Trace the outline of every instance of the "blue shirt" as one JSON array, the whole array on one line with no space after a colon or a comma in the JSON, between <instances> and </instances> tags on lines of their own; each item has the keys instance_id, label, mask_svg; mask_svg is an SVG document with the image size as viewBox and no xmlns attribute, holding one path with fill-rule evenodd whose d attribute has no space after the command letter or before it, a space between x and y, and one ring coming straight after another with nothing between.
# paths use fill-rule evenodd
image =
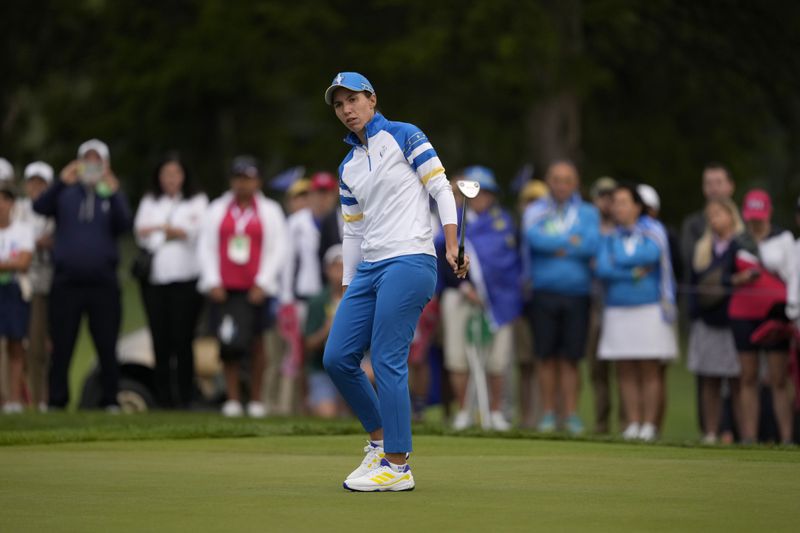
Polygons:
<instances>
[{"instance_id":1,"label":"blue shirt","mask_svg":"<svg viewBox=\"0 0 800 533\"><path fill-rule=\"evenodd\" d=\"M556 209L549 197L538 201L529 207L525 217L526 225L524 234L529 262L529 272L534 293L539 290L568 295L586 295L590 294L592 277L591 262L596 253L600 238L600 220L598 211L594 206L579 200L568 202Z\"/></svg>"},{"instance_id":2,"label":"blue shirt","mask_svg":"<svg viewBox=\"0 0 800 533\"><path fill-rule=\"evenodd\" d=\"M510 215L504 210L495 206L479 214L472 220L468 220L468 232L470 245L476 256L471 278L481 292L489 298L488 306L493 325L501 326L515 320L522 311L521 271L521 261L515 226Z\"/></svg>"},{"instance_id":3,"label":"blue shirt","mask_svg":"<svg viewBox=\"0 0 800 533\"><path fill-rule=\"evenodd\" d=\"M661 250L655 241L639 232L633 232L618 229L614 233L603 237L597 258L597 276L604 282L606 289L606 306L633 306L657 303L661 300L661 273L660 264Z\"/></svg>"}]
</instances>

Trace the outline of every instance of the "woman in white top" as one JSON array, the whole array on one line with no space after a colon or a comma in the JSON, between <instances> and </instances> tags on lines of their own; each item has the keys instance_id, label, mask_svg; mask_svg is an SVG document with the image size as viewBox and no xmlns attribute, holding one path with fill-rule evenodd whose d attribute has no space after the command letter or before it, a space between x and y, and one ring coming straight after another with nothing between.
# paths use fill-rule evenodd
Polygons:
<instances>
[{"instance_id":1,"label":"woman in white top","mask_svg":"<svg viewBox=\"0 0 800 533\"><path fill-rule=\"evenodd\" d=\"M337 117L350 132L344 141L351 147L339 169L340 197L344 221L343 254L345 293L334 319L325 349L323 364L342 395L356 414L370 438L363 462L345 479L344 488L355 491L400 491L414 489L414 480L406 460L411 448L411 418L407 361L414 330L422 310L432 296L436 279L436 255L432 238L430 198L435 198L445 234L447 261L460 278L466 276L469 261L457 266L456 209L454 197L441 162L424 133L411 124L390 121L377 111L375 90L363 75L352 72L344 72L337 75L325 93L325 102L332 106ZM377 396L359 363L369 347L377 386Z\"/></svg>"},{"instance_id":2,"label":"woman in white top","mask_svg":"<svg viewBox=\"0 0 800 533\"><path fill-rule=\"evenodd\" d=\"M200 269L197 252L197 238L208 203L206 195L194 191L190 175L178 156L170 155L158 164L153 175L151 190L141 201L134 222L134 229L138 245L152 254L149 276L142 284L142 292L153 342L156 361L155 369L157 397L161 408L187 408L192 400L194 369L193 336L202 300L196 289Z\"/></svg>"}]
</instances>

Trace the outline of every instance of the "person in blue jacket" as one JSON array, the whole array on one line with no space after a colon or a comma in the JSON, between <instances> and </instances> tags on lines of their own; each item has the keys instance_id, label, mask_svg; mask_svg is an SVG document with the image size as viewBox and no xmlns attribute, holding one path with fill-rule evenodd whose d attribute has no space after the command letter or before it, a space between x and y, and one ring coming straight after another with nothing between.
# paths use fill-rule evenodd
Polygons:
<instances>
[{"instance_id":1,"label":"person in blue jacket","mask_svg":"<svg viewBox=\"0 0 800 533\"><path fill-rule=\"evenodd\" d=\"M459 177L480 182L481 188L477 197L470 201L467 217L468 233L467 247L472 259L470 280L460 280L459 286L443 290L441 300L444 340L445 365L450 375L450 381L460 409L453 420L453 429L464 430L473 422L470 411L465 409L469 369L467 354L467 331L470 319L476 312L482 312L488 321L492 336L486 366L490 399L490 422L492 429L506 431L512 428L502 412L505 377L513 351L513 323L521 313L522 306L521 277L521 263L515 225L509 213L497 205L497 196L500 191L493 172L485 166L472 166L465 169ZM447 273L447 266L442 269Z\"/></svg>"},{"instance_id":2,"label":"person in blue jacket","mask_svg":"<svg viewBox=\"0 0 800 533\"><path fill-rule=\"evenodd\" d=\"M537 427L542 433L556 430L556 406L560 404L566 428L571 434L581 434L585 428L577 413L579 389L579 373L578 364L584 356L589 324L589 314L592 273L591 266L599 242L600 222L598 211L594 206L582 200L579 191L579 175L575 165L568 161L557 161L548 168L546 179L550 194L531 205L526 211L523 218L525 243L533 294L530 309L530 319L533 333L535 353L540 360L538 374L543 414Z\"/></svg>"},{"instance_id":3,"label":"person in blue jacket","mask_svg":"<svg viewBox=\"0 0 800 533\"><path fill-rule=\"evenodd\" d=\"M50 330L53 348L49 380L49 406L62 410L69 403L68 372L82 316L88 315L88 324L99 359L102 388L101 405L110 411L118 410L117 398L119 374L116 347L121 320L121 303L117 272L119 259L118 238L131 229L132 215L126 196L119 189L119 182L111 170L109 148L101 141L92 138L78 148L78 158L63 169L58 180L33 203L36 213L54 218L56 227L53 252L54 276L50 299Z\"/></svg>"},{"instance_id":4,"label":"person in blue jacket","mask_svg":"<svg viewBox=\"0 0 800 533\"><path fill-rule=\"evenodd\" d=\"M644 213L644 204L636 188L630 185L619 185L615 191L612 210L617 226L613 233L604 236L597 257L597 276L604 282L606 293L598 355L600 359L616 361L620 393L627 422L623 438L653 441L656 437L662 386L661 369L662 362L675 358L677 350L673 324L675 317L675 291L667 235L662 225Z\"/></svg>"}]
</instances>

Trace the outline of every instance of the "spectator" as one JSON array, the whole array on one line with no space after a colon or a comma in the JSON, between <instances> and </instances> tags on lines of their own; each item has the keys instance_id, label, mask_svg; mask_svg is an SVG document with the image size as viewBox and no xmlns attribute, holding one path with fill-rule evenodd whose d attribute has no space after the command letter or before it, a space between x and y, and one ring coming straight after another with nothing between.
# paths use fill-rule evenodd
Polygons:
<instances>
[{"instance_id":1,"label":"spectator","mask_svg":"<svg viewBox=\"0 0 800 533\"><path fill-rule=\"evenodd\" d=\"M598 358L597 352L600 335L604 305L604 289L602 281L595 277L592 282L591 291L591 302L587 354L590 366L590 376L594 401L595 424L594 429L595 433L602 434L609 434L611 406L610 377L611 363ZM612 214L613 193L617 186L617 181L610 177L601 177L592 184L590 191L591 198L600 216L600 235L605 236L611 234L615 227Z\"/></svg>"},{"instance_id":2,"label":"spectator","mask_svg":"<svg viewBox=\"0 0 800 533\"><path fill-rule=\"evenodd\" d=\"M21 413L23 409L22 398L22 388L24 365L24 353L23 342L28 332L29 308L28 299L30 295L25 295L20 280L20 275L28 270L35 246L32 228L17 220L12 220L12 211L15 201L15 194L9 183L0 184L0 339L5 338L7 343L8 363L8 379L9 391L7 400L3 407L3 412L7 414Z\"/></svg>"},{"instance_id":3,"label":"spectator","mask_svg":"<svg viewBox=\"0 0 800 533\"><path fill-rule=\"evenodd\" d=\"M287 224L292 249L290 258L284 264L281 274L281 307L279 311L278 331L288 349L288 354L281 364L284 376L282 383L290 391L288 397L293 396L294 385L303 386L292 378L300 376L302 372L303 346L302 334L307 310L306 302L321 292L324 285L324 275L319 254L321 221L338 205L338 182L334 176L327 172L317 172L310 177L310 192L308 196L308 205L288 217ZM282 360L284 354L280 353L278 358L274 359L275 362Z\"/></svg>"},{"instance_id":4,"label":"spectator","mask_svg":"<svg viewBox=\"0 0 800 533\"><path fill-rule=\"evenodd\" d=\"M618 227L613 233L604 237L597 257L597 275L604 281L606 290L606 305L603 316L599 352L599 358L616 362L621 397L627 422L623 438L651 441L656 438L662 383L661 374L661 361L675 358L677 350L675 334L672 325L674 318L674 289L667 240L662 227L644 213L645 206L635 187L621 184L614 192L613 215Z\"/></svg>"},{"instance_id":5,"label":"spectator","mask_svg":"<svg viewBox=\"0 0 800 533\"><path fill-rule=\"evenodd\" d=\"M266 417L266 409L262 401L262 388L266 360L261 335L269 325L269 299L277 296L279 287L279 272L289 253L286 224L280 205L264 196L261 190L261 177L256 161L247 155L234 158L230 180L231 190L211 203L200 234L199 255L201 270L199 285L201 292L206 293L213 304L211 311L220 343L228 398L222 409L223 415L229 417L243 416L244 411L241 401L240 373L242 360L249 352L251 356L250 377L250 400L247 406L247 415L256 418Z\"/></svg>"},{"instance_id":6,"label":"spectator","mask_svg":"<svg viewBox=\"0 0 800 533\"><path fill-rule=\"evenodd\" d=\"M35 248L28 274L31 288L30 313L27 357L26 364L31 403L42 412L47 411L47 374L50 363L50 353L48 329L48 303L53 275L52 255L54 224L52 219L34 213L32 205L53 182L53 168L40 160L28 165L24 172L26 198L17 202L17 213L21 220L34 230Z\"/></svg>"},{"instance_id":7,"label":"spectator","mask_svg":"<svg viewBox=\"0 0 800 533\"><path fill-rule=\"evenodd\" d=\"M291 215L309 206L309 200L310 180L303 178L296 180L287 190L286 193L285 205L287 214Z\"/></svg>"},{"instance_id":8,"label":"spectator","mask_svg":"<svg viewBox=\"0 0 800 533\"><path fill-rule=\"evenodd\" d=\"M711 162L705 165L702 175L702 190L706 202L715 199L724 198L731 199L736 188L728 168L721 163ZM684 281L691 272L691 266L695 245L705 232L706 228L706 219L704 210L698 210L685 218L682 225L681 234L681 256L684 261Z\"/></svg>"},{"instance_id":9,"label":"spectator","mask_svg":"<svg viewBox=\"0 0 800 533\"><path fill-rule=\"evenodd\" d=\"M585 428L577 412L579 388L578 364L585 354L589 322L589 297L591 282L591 261L595 255L599 239L599 216L596 207L582 201L578 191L579 177L575 165L567 161L558 161L550 166L545 177L550 191L549 196L534 203L525 213L524 222L530 277L534 289L531 310L531 318L535 351L540 360L537 371L544 415L537 426L540 431L550 432L556 429L555 409L559 390L567 430L573 434L581 434Z\"/></svg>"},{"instance_id":10,"label":"spectator","mask_svg":"<svg viewBox=\"0 0 800 533\"><path fill-rule=\"evenodd\" d=\"M755 189L746 193L742 213L746 230L732 245L734 257L730 274L730 283L734 286L729 307L729 315L741 367L740 383L741 439L742 443L753 443L757 435L759 412L759 351L765 350L774 410L782 443L791 443L793 426L790 391L787 383L789 342L787 337L758 339L758 334L798 319L800 308L798 304L798 288L800 277L796 260L794 239L791 233L777 227L771 223L772 207L771 198L765 190Z\"/></svg>"},{"instance_id":11,"label":"spectator","mask_svg":"<svg viewBox=\"0 0 800 533\"><path fill-rule=\"evenodd\" d=\"M526 317L530 314L532 291L527 273L529 269L526 265L527 253L522 253L522 276L523 314L514 322L514 346L519 372L520 427L529 428L535 427L538 416L538 389L534 379L535 361L533 339L532 333ZM522 188L517 206L520 222L525 211L531 204L549 194L546 184L540 180L531 180ZM524 238L518 238L522 250L524 246ZM520 232L522 224L518 225Z\"/></svg>"},{"instance_id":12,"label":"spectator","mask_svg":"<svg viewBox=\"0 0 800 533\"><path fill-rule=\"evenodd\" d=\"M673 279L683 279L683 264L681 260L679 240L675 233L669 228L663 225L659 219L661 204L660 197L656 190L651 186L646 184L639 184L636 189L645 204L645 214L651 218L656 226L660 227L659 231L664 233L667 239L669 251L670 263L672 270ZM661 367L661 375L662 385L660 389L662 394L659 406L659 413L657 418L656 427L660 431L666 409L667 401L666 373L667 369L666 361Z\"/></svg>"},{"instance_id":13,"label":"spectator","mask_svg":"<svg viewBox=\"0 0 800 533\"><path fill-rule=\"evenodd\" d=\"M208 203L206 195L195 191L191 177L178 155L169 155L156 166L151 181L150 190L142 199L133 222L137 243L152 256L148 275L142 282L142 292L155 354L155 379L158 404L165 409L190 407L194 390L194 360L193 341L198 314L202 303L196 288L200 270L197 254L197 238Z\"/></svg>"},{"instance_id":14,"label":"spectator","mask_svg":"<svg viewBox=\"0 0 800 533\"><path fill-rule=\"evenodd\" d=\"M324 267L327 283L318 295L314 296L308 303L308 315L305 326L305 343L308 395L308 404L313 415L324 418L335 418L340 412L340 396L333 382L323 368L324 349L337 307L343 295L342 278L343 274L342 245L335 245L326 252L324 259Z\"/></svg>"},{"instance_id":15,"label":"spectator","mask_svg":"<svg viewBox=\"0 0 800 533\"><path fill-rule=\"evenodd\" d=\"M131 229L131 213L126 196L119 189L119 183L110 166L110 154L106 144L93 138L79 146L77 159L63 169L58 180L34 202L34 211L55 220L55 230L53 251L54 277L50 296L49 321L53 348L50 372L49 406L64 409L69 401L68 373L82 316L88 314L90 332L99 357L102 386L101 405L111 412L118 412L117 396L119 373L116 350L121 318L120 291L117 276L119 237Z\"/></svg>"},{"instance_id":16,"label":"spectator","mask_svg":"<svg viewBox=\"0 0 800 533\"><path fill-rule=\"evenodd\" d=\"M329 172L317 172L310 178L310 190L308 206L290 215L287 221L290 241L293 245L293 255L286 263L284 275L284 301L298 300L305 301L321 292L323 285L324 277L318 252L320 245L320 226L323 219L335 210L338 200L338 180Z\"/></svg>"},{"instance_id":17,"label":"spectator","mask_svg":"<svg viewBox=\"0 0 800 533\"><path fill-rule=\"evenodd\" d=\"M733 262L733 241L744 229L735 202L726 198L711 199L706 207L707 229L696 245L692 262L691 292L689 299L689 314L692 321L688 349L688 367L695 374L702 377L701 400L703 415L703 443L716 444L722 420L722 384L725 378L734 382L733 391L738 387L737 379L741 370L728 314L729 291L725 280Z\"/></svg>"},{"instance_id":18,"label":"spectator","mask_svg":"<svg viewBox=\"0 0 800 533\"><path fill-rule=\"evenodd\" d=\"M466 334L470 320L475 313L485 313L492 335L486 367L489 388L491 428L504 432L512 428L502 412L505 377L513 350L513 323L520 314L522 305L520 290L521 267L515 227L509 214L497 205L498 186L491 170L480 165L466 168L462 177L479 182L482 187L476 198L471 200L468 216L470 253L472 260L472 271L469 282L462 283L458 289L446 289L442 294L441 302L445 342L445 363L460 410L455 417L453 427L459 431L471 425L471 412L466 409L467 386L469 377Z\"/></svg>"},{"instance_id":19,"label":"spectator","mask_svg":"<svg viewBox=\"0 0 800 533\"><path fill-rule=\"evenodd\" d=\"M661 203L660 197L656 189L649 185L645 184L638 184L637 190L645 205L645 213L650 217L662 225L668 239L671 263L673 274L676 280L684 278L683 269L683 263L679 238L673 230L662 223L660 219Z\"/></svg>"},{"instance_id":20,"label":"spectator","mask_svg":"<svg viewBox=\"0 0 800 533\"><path fill-rule=\"evenodd\" d=\"M681 256L683 260L683 276L678 279L685 284L690 283L689 275L692 271L692 259L695 245L706 229L706 218L703 210L697 210L684 219L681 230ZM735 186L730 172L725 165L715 162L705 164L702 175L702 191L706 202L718 198L732 199L735 190ZM699 399L702 397L702 376L698 375L696 380L698 420L702 430L704 426L701 403ZM688 308L687 301L683 298L683 318L687 317L685 312Z\"/></svg>"}]
</instances>

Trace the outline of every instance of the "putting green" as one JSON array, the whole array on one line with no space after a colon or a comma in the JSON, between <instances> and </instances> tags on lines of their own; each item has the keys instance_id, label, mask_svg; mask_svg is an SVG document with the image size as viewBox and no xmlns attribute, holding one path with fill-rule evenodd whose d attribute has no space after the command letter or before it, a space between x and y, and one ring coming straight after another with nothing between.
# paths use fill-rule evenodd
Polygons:
<instances>
[{"instance_id":1,"label":"putting green","mask_svg":"<svg viewBox=\"0 0 800 533\"><path fill-rule=\"evenodd\" d=\"M797 502L800 473L800 453L789 450L702 449L604 443L436 436L417 436L413 465L417 484L415 492L392 494L357 494L343 491L340 481L360 460L360 436L270 436L254 438L96 442L38 445L13 445L0 448L0 530L5 531L406 531L725 531L796 531L800 518Z\"/></svg>"}]
</instances>

